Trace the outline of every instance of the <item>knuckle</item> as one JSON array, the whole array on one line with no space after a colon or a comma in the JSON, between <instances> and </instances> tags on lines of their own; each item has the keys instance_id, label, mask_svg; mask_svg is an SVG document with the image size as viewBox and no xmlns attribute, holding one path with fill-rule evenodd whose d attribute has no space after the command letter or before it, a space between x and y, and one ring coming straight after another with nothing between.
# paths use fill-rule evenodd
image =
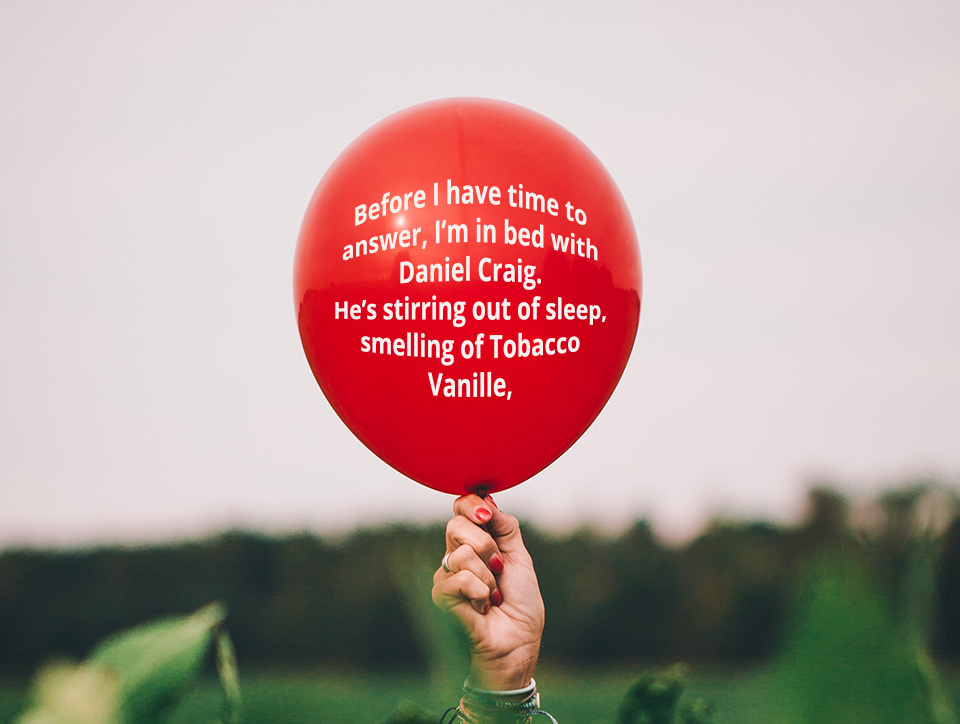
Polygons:
<instances>
[{"instance_id":1,"label":"knuckle","mask_svg":"<svg viewBox=\"0 0 960 724\"><path fill-rule=\"evenodd\" d=\"M487 588L472 571L464 570L460 570L452 577L461 593L466 597L472 600L482 596Z\"/></svg>"},{"instance_id":2,"label":"knuckle","mask_svg":"<svg viewBox=\"0 0 960 724\"><path fill-rule=\"evenodd\" d=\"M466 526L472 526L472 524L465 516L459 515L448 520L446 531L448 537L459 541L464 535L466 531L470 529Z\"/></svg>"},{"instance_id":3,"label":"knuckle","mask_svg":"<svg viewBox=\"0 0 960 724\"><path fill-rule=\"evenodd\" d=\"M466 590L469 586L473 577L473 574L467 570L462 569L452 574L451 579L461 590Z\"/></svg>"},{"instance_id":4,"label":"knuckle","mask_svg":"<svg viewBox=\"0 0 960 724\"><path fill-rule=\"evenodd\" d=\"M499 553L499 549L496 543L492 537L487 537L487 539L483 541L482 550L478 551L485 561L489 561L492 556Z\"/></svg>"},{"instance_id":5,"label":"knuckle","mask_svg":"<svg viewBox=\"0 0 960 724\"><path fill-rule=\"evenodd\" d=\"M475 505L475 501L479 499L474 493L467 493L455 499L453 507L455 512L459 514L463 510L467 509L473 505Z\"/></svg>"}]
</instances>

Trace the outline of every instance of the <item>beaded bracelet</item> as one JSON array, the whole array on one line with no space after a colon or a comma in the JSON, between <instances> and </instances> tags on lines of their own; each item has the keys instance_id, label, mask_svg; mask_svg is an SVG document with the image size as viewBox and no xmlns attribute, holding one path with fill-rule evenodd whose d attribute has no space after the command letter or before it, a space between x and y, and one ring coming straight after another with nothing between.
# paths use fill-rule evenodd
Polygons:
<instances>
[{"instance_id":1,"label":"beaded bracelet","mask_svg":"<svg viewBox=\"0 0 960 724\"><path fill-rule=\"evenodd\" d=\"M450 708L441 716L440 724L454 724L459 721L465 724L530 724L534 716L539 714L548 717L553 724L557 724L556 719L547 712L540 709L540 699L535 680L531 679L531 683L522 689L498 691L482 689L473 686L466 679L459 706Z\"/></svg>"}]
</instances>

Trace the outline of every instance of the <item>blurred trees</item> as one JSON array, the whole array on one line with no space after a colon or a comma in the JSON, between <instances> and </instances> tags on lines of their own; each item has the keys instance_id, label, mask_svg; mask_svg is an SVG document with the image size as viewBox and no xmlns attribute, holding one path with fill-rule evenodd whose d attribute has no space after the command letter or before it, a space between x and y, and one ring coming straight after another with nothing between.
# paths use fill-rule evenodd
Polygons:
<instances>
[{"instance_id":1,"label":"blurred trees","mask_svg":"<svg viewBox=\"0 0 960 724\"><path fill-rule=\"evenodd\" d=\"M536 563L548 611L543 656L585 662L686 660L747 663L768 657L780 648L799 576L809 562L825 552L857 563L888 596L906 626L931 640L937 654L960 662L960 525L955 496L931 485L913 485L884 495L864 508L856 508L827 485L811 490L806 518L795 527L717 519L685 546L666 547L643 520L615 538L585 528L559 537L526 525L523 533ZM227 605L230 629L242 664L346 663L359 666L424 666L425 658L411 613L410 590L429 600L430 576L442 553L444 528L440 524L420 527L398 526L360 530L338 541L303 533L277 538L235 531L195 542L158 546L59 551L11 550L0 553L0 674L24 674L56 652L81 657L99 639L113 631L164 614L191 611L217 599Z\"/></svg>"}]
</instances>

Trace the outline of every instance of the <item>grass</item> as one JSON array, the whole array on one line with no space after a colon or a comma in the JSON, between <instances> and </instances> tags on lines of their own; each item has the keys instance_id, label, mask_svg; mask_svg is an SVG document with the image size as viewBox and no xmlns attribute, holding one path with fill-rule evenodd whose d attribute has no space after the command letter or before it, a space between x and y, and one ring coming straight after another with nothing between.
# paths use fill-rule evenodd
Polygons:
<instances>
[{"instance_id":1,"label":"grass","mask_svg":"<svg viewBox=\"0 0 960 724\"><path fill-rule=\"evenodd\" d=\"M376 674L335 670L269 671L241 674L246 724L315 724L319 721L334 721L344 724L375 724L386 721L402 704L412 706L432 720L438 720L441 713L459 699L459 690L439 691L426 677L391 673ZM544 707L562 721L585 724L615 721L619 702L629 686L641 672L640 668L577 672L547 667L537 677ZM188 724L214 720L219 713L222 699L218 683L211 677L204 680L184 701L170 720L170 724ZM24 704L26 683L0 683L0 722L9 722ZM713 695L735 686L739 677L714 678L698 688Z\"/></svg>"},{"instance_id":2,"label":"grass","mask_svg":"<svg viewBox=\"0 0 960 724\"><path fill-rule=\"evenodd\" d=\"M315 724L319 721L333 721L344 724L377 724L385 721L404 703L412 705L430 719L437 720L445 708L456 703L459 691L439 691L424 677L394 673L376 674L335 670L297 670L284 672L268 671L243 673L242 682L247 724ZM575 670L544 666L537 677L544 707L561 721L582 724L614 724L620 699L644 669L640 667L623 667L594 670ZM769 670L762 668L730 672L693 669L685 699L703 698L714 704L720 721L741 724L770 724L774 688ZM171 719L171 724L191 724L215 719L220 710L221 696L217 682L211 677L189 695ZM0 682L0 723L10 722L25 703L26 682ZM954 700L960 700L960 672L954 672L950 679Z\"/></svg>"}]
</instances>

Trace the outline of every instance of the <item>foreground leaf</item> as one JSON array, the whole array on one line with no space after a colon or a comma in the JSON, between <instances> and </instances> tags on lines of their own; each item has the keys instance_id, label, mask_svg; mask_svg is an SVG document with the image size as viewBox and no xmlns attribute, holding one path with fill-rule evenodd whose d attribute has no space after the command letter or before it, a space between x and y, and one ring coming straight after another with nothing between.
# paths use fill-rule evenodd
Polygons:
<instances>
[{"instance_id":1,"label":"foreground leaf","mask_svg":"<svg viewBox=\"0 0 960 724\"><path fill-rule=\"evenodd\" d=\"M90 655L88 662L114 671L119 680L119 691L123 721L133 724L151 724L159 721L180 698L201 669L216 629L223 621L225 614L223 607L218 604L212 604L189 616L168 617L133 628L105 640Z\"/></svg>"}]
</instances>

